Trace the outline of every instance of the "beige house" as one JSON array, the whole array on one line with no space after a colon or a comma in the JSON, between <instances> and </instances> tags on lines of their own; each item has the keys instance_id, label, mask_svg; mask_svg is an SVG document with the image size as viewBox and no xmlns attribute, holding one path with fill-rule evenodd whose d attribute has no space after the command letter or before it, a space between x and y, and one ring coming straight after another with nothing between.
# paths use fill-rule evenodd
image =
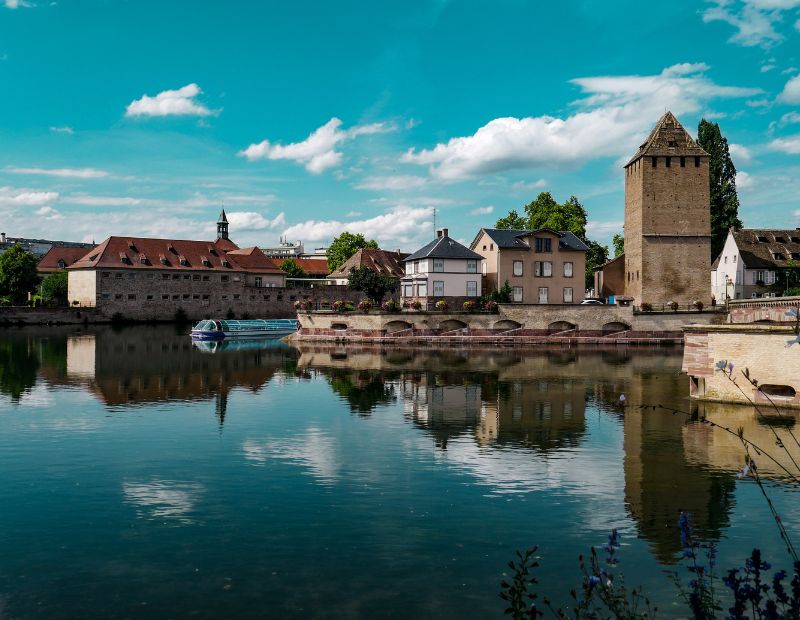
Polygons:
<instances>
[{"instance_id":1,"label":"beige house","mask_svg":"<svg viewBox=\"0 0 800 620\"><path fill-rule=\"evenodd\" d=\"M445 299L455 308L466 300L476 300L482 295L481 276L481 266L482 256L472 251L448 236L448 229L437 230L437 238L404 259L405 267L405 274L401 279L401 296L403 303L419 300L423 305Z\"/></svg>"},{"instance_id":2,"label":"beige house","mask_svg":"<svg viewBox=\"0 0 800 620\"><path fill-rule=\"evenodd\" d=\"M572 232L560 232L548 229L530 230L511 230L482 228L470 246L482 259L483 287L485 291L498 290L507 280L512 289L512 302L528 304L577 304L583 300L585 287L585 257L588 247Z\"/></svg>"}]
</instances>

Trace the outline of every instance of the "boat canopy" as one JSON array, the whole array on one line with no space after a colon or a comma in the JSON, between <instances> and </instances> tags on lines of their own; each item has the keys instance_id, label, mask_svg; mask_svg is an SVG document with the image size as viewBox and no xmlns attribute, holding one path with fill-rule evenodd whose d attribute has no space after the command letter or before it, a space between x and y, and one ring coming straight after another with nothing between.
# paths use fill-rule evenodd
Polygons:
<instances>
[{"instance_id":1,"label":"boat canopy","mask_svg":"<svg viewBox=\"0 0 800 620\"><path fill-rule=\"evenodd\" d=\"M194 329L197 330L214 330L233 333L243 331L259 331L296 330L298 326L297 319L275 319L263 320L265 319L237 320L232 319L230 320L207 320L199 322Z\"/></svg>"}]
</instances>

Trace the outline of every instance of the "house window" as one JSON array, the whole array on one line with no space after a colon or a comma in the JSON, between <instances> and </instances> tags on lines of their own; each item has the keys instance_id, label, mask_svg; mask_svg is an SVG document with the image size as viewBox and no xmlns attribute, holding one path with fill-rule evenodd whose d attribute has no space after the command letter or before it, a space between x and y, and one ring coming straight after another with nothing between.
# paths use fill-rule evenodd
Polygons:
<instances>
[{"instance_id":1,"label":"house window","mask_svg":"<svg viewBox=\"0 0 800 620\"><path fill-rule=\"evenodd\" d=\"M564 277L573 277L573 263L571 262L565 262L563 268Z\"/></svg>"},{"instance_id":2,"label":"house window","mask_svg":"<svg viewBox=\"0 0 800 620\"><path fill-rule=\"evenodd\" d=\"M114 300L122 300L123 296L124 295L117 293L119 294L115 294L114 298L116 299Z\"/></svg>"},{"instance_id":3,"label":"house window","mask_svg":"<svg viewBox=\"0 0 800 620\"><path fill-rule=\"evenodd\" d=\"M166 295L162 295L162 300L169 300L169 295L168 295L164 294Z\"/></svg>"},{"instance_id":4,"label":"house window","mask_svg":"<svg viewBox=\"0 0 800 620\"><path fill-rule=\"evenodd\" d=\"M700 167L700 157L698 156L697 155L694 159L695 168L696 167Z\"/></svg>"},{"instance_id":5,"label":"house window","mask_svg":"<svg viewBox=\"0 0 800 620\"><path fill-rule=\"evenodd\" d=\"M61 269L65 269L66 267L66 262L63 260L65 259L59 259L58 263L58 267Z\"/></svg>"},{"instance_id":6,"label":"house window","mask_svg":"<svg viewBox=\"0 0 800 620\"><path fill-rule=\"evenodd\" d=\"M188 300L190 296L189 294L183 294L182 297L183 300Z\"/></svg>"},{"instance_id":7,"label":"house window","mask_svg":"<svg viewBox=\"0 0 800 620\"><path fill-rule=\"evenodd\" d=\"M439 281L433 280L433 296L444 296L444 281Z\"/></svg>"},{"instance_id":8,"label":"house window","mask_svg":"<svg viewBox=\"0 0 800 620\"><path fill-rule=\"evenodd\" d=\"M523 262L521 261L513 261L513 275L516 276L522 276L523 274Z\"/></svg>"},{"instance_id":9,"label":"house window","mask_svg":"<svg viewBox=\"0 0 800 620\"><path fill-rule=\"evenodd\" d=\"M728 262L728 258L726 255L724 258L724 263L727 264Z\"/></svg>"},{"instance_id":10,"label":"house window","mask_svg":"<svg viewBox=\"0 0 800 620\"><path fill-rule=\"evenodd\" d=\"M172 295L172 300L179 300L179 298L180 296L176 294L177 295Z\"/></svg>"},{"instance_id":11,"label":"house window","mask_svg":"<svg viewBox=\"0 0 800 620\"><path fill-rule=\"evenodd\" d=\"M444 272L444 259L440 258L434 258L434 262L433 271L436 272Z\"/></svg>"},{"instance_id":12,"label":"house window","mask_svg":"<svg viewBox=\"0 0 800 620\"><path fill-rule=\"evenodd\" d=\"M757 272L753 272L753 283L762 282L764 281L764 271L755 271Z\"/></svg>"},{"instance_id":13,"label":"house window","mask_svg":"<svg viewBox=\"0 0 800 620\"><path fill-rule=\"evenodd\" d=\"M130 300L136 300L136 295L134 294L128 294L127 299Z\"/></svg>"},{"instance_id":14,"label":"house window","mask_svg":"<svg viewBox=\"0 0 800 620\"><path fill-rule=\"evenodd\" d=\"M686 160L685 156L681 156L680 159L680 167L685 167Z\"/></svg>"},{"instance_id":15,"label":"house window","mask_svg":"<svg viewBox=\"0 0 800 620\"><path fill-rule=\"evenodd\" d=\"M239 294L235 294L234 293L233 298L236 300L240 299L240 295Z\"/></svg>"},{"instance_id":16,"label":"house window","mask_svg":"<svg viewBox=\"0 0 800 620\"><path fill-rule=\"evenodd\" d=\"M427 284L428 283L424 282L423 283L419 283L417 286L417 296L422 297L426 297L427 295Z\"/></svg>"},{"instance_id":17,"label":"house window","mask_svg":"<svg viewBox=\"0 0 800 620\"><path fill-rule=\"evenodd\" d=\"M169 280L170 278L170 274L164 273L166 274L162 274L162 279L165 280Z\"/></svg>"},{"instance_id":18,"label":"house window","mask_svg":"<svg viewBox=\"0 0 800 620\"><path fill-rule=\"evenodd\" d=\"M538 261L534 263L535 269L535 277L552 277L552 261Z\"/></svg>"},{"instance_id":19,"label":"house window","mask_svg":"<svg viewBox=\"0 0 800 620\"><path fill-rule=\"evenodd\" d=\"M733 263L735 264L737 261L737 255L734 255L733 258Z\"/></svg>"},{"instance_id":20,"label":"house window","mask_svg":"<svg viewBox=\"0 0 800 620\"><path fill-rule=\"evenodd\" d=\"M467 297L477 297L477 281L467 281L466 292Z\"/></svg>"},{"instance_id":21,"label":"house window","mask_svg":"<svg viewBox=\"0 0 800 620\"><path fill-rule=\"evenodd\" d=\"M487 275L487 263L484 261L482 261L482 275Z\"/></svg>"},{"instance_id":22,"label":"house window","mask_svg":"<svg viewBox=\"0 0 800 620\"><path fill-rule=\"evenodd\" d=\"M572 303L573 301L573 289L570 287L565 287L563 290L563 299L564 303Z\"/></svg>"},{"instance_id":23,"label":"house window","mask_svg":"<svg viewBox=\"0 0 800 620\"><path fill-rule=\"evenodd\" d=\"M206 275L203 275L202 278L203 281L208 281L210 280L210 276Z\"/></svg>"},{"instance_id":24,"label":"house window","mask_svg":"<svg viewBox=\"0 0 800 620\"><path fill-rule=\"evenodd\" d=\"M666 167L671 167L671 157L665 157Z\"/></svg>"},{"instance_id":25,"label":"house window","mask_svg":"<svg viewBox=\"0 0 800 620\"><path fill-rule=\"evenodd\" d=\"M785 260L785 258L784 254L780 253L775 253L773 256L775 260Z\"/></svg>"},{"instance_id":26,"label":"house window","mask_svg":"<svg viewBox=\"0 0 800 620\"><path fill-rule=\"evenodd\" d=\"M203 300L208 300L210 296L208 294L204 294L202 297Z\"/></svg>"},{"instance_id":27,"label":"house window","mask_svg":"<svg viewBox=\"0 0 800 620\"><path fill-rule=\"evenodd\" d=\"M651 164L652 168L656 168L657 166L657 157L651 157Z\"/></svg>"},{"instance_id":28,"label":"house window","mask_svg":"<svg viewBox=\"0 0 800 620\"><path fill-rule=\"evenodd\" d=\"M467 266L466 272L469 273L477 273L477 260L473 259L469 259L468 258L466 268Z\"/></svg>"},{"instance_id":29,"label":"house window","mask_svg":"<svg viewBox=\"0 0 800 620\"><path fill-rule=\"evenodd\" d=\"M185 274L184 276L183 274L183 279L186 280L190 280L190 276L191 277L189 274Z\"/></svg>"},{"instance_id":30,"label":"house window","mask_svg":"<svg viewBox=\"0 0 800 620\"><path fill-rule=\"evenodd\" d=\"M406 297L411 297L413 294L413 285L408 284L403 286L403 296Z\"/></svg>"},{"instance_id":31,"label":"house window","mask_svg":"<svg viewBox=\"0 0 800 620\"><path fill-rule=\"evenodd\" d=\"M768 241L767 237L765 236L757 236L758 243L759 242L767 243Z\"/></svg>"},{"instance_id":32,"label":"house window","mask_svg":"<svg viewBox=\"0 0 800 620\"><path fill-rule=\"evenodd\" d=\"M420 260L414 262L415 267L414 268L416 273L420 273L422 269L423 266L422 261L418 261Z\"/></svg>"},{"instance_id":33,"label":"house window","mask_svg":"<svg viewBox=\"0 0 800 620\"><path fill-rule=\"evenodd\" d=\"M784 237L780 236L774 236L776 242L781 243L785 243L786 241Z\"/></svg>"},{"instance_id":34,"label":"house window","mask_svg":"<svg viewBox=\"0 0 800 620\"><path fill-rule=\"evenodd\" d=\"M482 246L482 251L486 251L487 250L487 246L485 245Z\"/></svg>"},{"instance_id":35,"label":"house window","mask_svg":"<svg viewBox=\"0 0 800 620\"><path fill-rule=\"evenodd\" d=\"M110 294L108 293L102 293L101 298L105 300L111 299L110 298Z\"/></svg>"},{"instance_id":36,"label":"house window","mask_svg":"<svg viewBox=\"0 0 800 620\"><path fill-rule=\"evenodd\" d=\"M260 276L256 276L254 280L255 280L255 286L260 288L261 286L262 288L262 277Z\"/></svg>"},{"instance_id":37,"label":"house window","mask_svg":"<svg viewBox=\"0 0 800 620\"><path fill-rule=\"evenodd\" d=\"M538 300L539 304L549 304L549 291L548 287L539 287L538 292Z\"/></svg>"},{"instance_id":38,"label":"house window","mask_svg":"<svg viewBox=\"0 0 800 620\"><path fill-rule=\"evenodd\" d=\"M229 276L227 275L222 275L221 277L221 281L224 282L228 282L229 280Z\"/></svg>"},{"instance_id":39,"label":"house window","mask_svg":"<svg viewBox=\"0 0 800 620\"><path fill-rule=\"evenodd\" d=\"M198 274L194 275L193 274L192 279L194 281L199 281L200 279L200 275L196 275Z\"/></svg>"},{"instance_id":40,"label":"house window","mask_svg":"<svg viewBox=\"0 0 800 620\"><path fill-rule=\"evenodd\" d=\"M102 272L102 277L104 278L108 278L110 277L110 273L108 272Z\"/></svg>"},{"instance_id":41,"label":"house window","mask_svg":"<svg viewBox=\"0 0 800 620\"><path fill-rule=\"evenodd\" d=\"M547 253L551 252L551 238L545 238L535 237L535 251L538 253Z\"/></svg>"},{"instance_id":42,"label":"house window","mask_svg":"<svg viewBox=\"0 0 800 620\"><path fill-rule=\"evenodd\" d=\"M407 268L406 270L408 274L413 274L414 272L414 263L415 262L411 261L407 263Z\"/></svg>"},{"instance_id":43,"label":"house window","mask_svg":"<svg viewBox=\"0 0 800 620\"><path fill-rule=\"evenodd\" d=\"M180 274L173 274L172 276L172 280L180 280L181 276Z\"/></svg>"},{"instance_id":44,"label":"house window","mask_svg":"<svg viewBox=\"0 0 800 620\"><path fill-rule=\"evenodd\" d=\"M490 251L494 251L494 245L492 244L490 244Z\"/></svg>"},{"instance_id":45,"label":"house window","mask_svg":"<svg viewBox=\"0 0 800 620\"><path fill-rule=\"evenodd\" d=\"M152 301L154 297L153 295L147 295L146 298L148 301Z\"/></svg>"},{"instance_id":46,"label":"house window","mask_svg":"<svg viewBox=\"0 0 800 620\"><path fill-rule=\"evenodd\" d=\"M523 300L523 287L513 287L512 292L512 301L520 304Z\"/></svg>"},{"instance_id":47,"label":"house window","mask_svg":"<svg viewBox=\"0 0 800 620\"><path fill-rule=\"evenodd\" d=\"M122 273L119 273L119 272L115 274L115 278L117 279L121 279L122 277Z\"/></svg>"}]
</instances>

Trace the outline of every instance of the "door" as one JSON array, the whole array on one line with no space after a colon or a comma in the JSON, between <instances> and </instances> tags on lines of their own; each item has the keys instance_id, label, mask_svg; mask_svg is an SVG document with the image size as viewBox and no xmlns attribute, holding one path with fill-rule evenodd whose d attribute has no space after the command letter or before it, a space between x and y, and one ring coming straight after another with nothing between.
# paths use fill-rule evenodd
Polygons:
<instances>
[{"instance_id":1,"label":"door","mask_svg":"<svg viewBox=\"0 0 800 620\"><path fill-rule=\"evenodd\" d=\"M539 290L539 304L548 304L548 288L546 287L540 287Z\"/></svg>"}]
</instances>

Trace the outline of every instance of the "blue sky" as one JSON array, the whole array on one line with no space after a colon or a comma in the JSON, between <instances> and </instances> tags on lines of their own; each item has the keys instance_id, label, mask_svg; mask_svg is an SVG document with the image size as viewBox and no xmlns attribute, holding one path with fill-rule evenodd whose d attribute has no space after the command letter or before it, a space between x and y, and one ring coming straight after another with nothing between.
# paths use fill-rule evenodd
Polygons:
<instances>
[{"instance_id":1,"label":"blue sky","mask_svg":"<svg viewBox=\"0 0 800 620\"><path fill-rule=\"evenodd\" d=\"M221 204L230 213L232 238L240 244L272 245L282 234L314 248L346 229L378 239L383 247L413 250L433 236L433 216L457 238L470 241L476 231L547 190L560 200L576 194L589 211L590 235L606 243L623 223L623 164L667 108L694 134L700 117L716 119L733 146L744 224L753 227L797 227L800 219L800 0L726 0L645 4L626 0L546 2L453 0L360 2L171 2L107 0L0 0L0 227L9 235L100 241L111 234L210 239Z\"/></svg>"}]
</instances>

